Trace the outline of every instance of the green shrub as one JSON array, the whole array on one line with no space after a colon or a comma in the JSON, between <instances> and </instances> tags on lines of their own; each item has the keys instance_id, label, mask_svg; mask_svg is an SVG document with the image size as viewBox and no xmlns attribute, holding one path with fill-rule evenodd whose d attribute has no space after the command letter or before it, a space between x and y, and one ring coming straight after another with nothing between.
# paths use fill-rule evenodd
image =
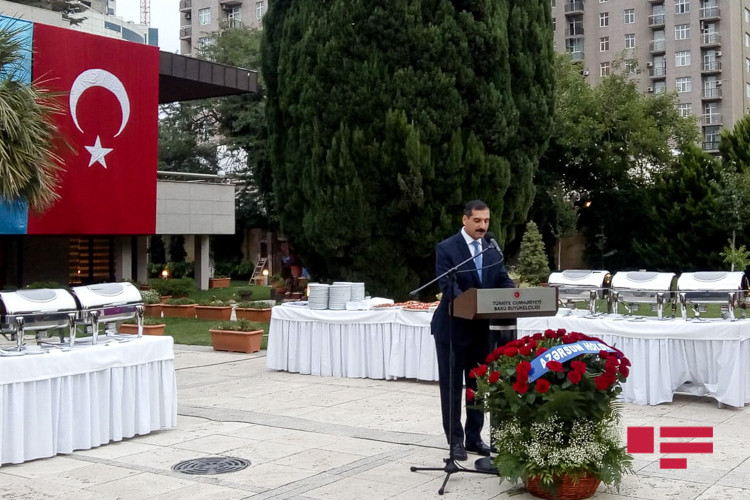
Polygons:
<instances>
[{"instance_id":1,"label":"green shrub","mask_svg":"<svg viewBox=\"0 0 750 500\"><path fill-rule=\"evenodd\" d=\"M161 325L165 322L159 318L150 317L148 316L144 316L143 321L144 326L150 326ZM121 322L124 324L137 324L136 318L132 318Z\"/></svg>"},{"instance_id":2,"label":"green shrub","mask_svg":"<svg viewBox=\"0 0 750 500\"><path fill-rule=\"evenodd\" d=\"M167 300L167 304L170 305L190 305L195 304L195 300L188 298L175 298Z\"/></svg>"},{"instance_id":3,"label":"green shrub","mask_svg":"<svg viewBox=\"0 0 750 500\"><path fill-rule=\"evenodd\" d=\"M272 307L265 301L249 301L245 302L241 302L237 304L237 307L251 309L266 309Z\"/></svg>"},{"instance_id":4,"label":"green shrub","mask_svg":"<svg viewBox=\"0 0 750 500\"><path fill-rule=\"evenodd\" d=\"M171 278L182 278L194 276L194 263L190 261L182 261L178 262L170 261L165 266L168 271Z\"/></svg>"},{"instance_id":5,"label":"green shrub","mask_svg":"<svg viewBox=\"0 0 750 500\"><path fill-rule=\"evenodd\" d=\"M212 329L226 330L237 331L246 331L263 330L262 325L258 323L245 320L239 320L237 321L223 321L213 326Z\"/></svg>"},{"instance_id":6,"label":"green shrub","mask_svg":"<svg viewBox=\"0 0 750 500\"><path fill-rule=\"evenodd\" d=\"M227 301L219 299L215 297L205 298L197 300L197 304L203 306L211 306L218 307L231 305L231 303Z\"/></svg>"},{"instance_id":7,"label":"green shrub","mask_svg":"<svg viewBox=\"0 0 750 500\"><path fill-rule=\"evenodd\" d=\"M251 275L255 268L255 264L249 261L240 262L237 266L235 274L231 277L238 279L249 279Z\"/></svg>"},{"instance_id":8,"label":"green shrub","mask_svg":"<svg viewBox=\"0 0 750 500\"><path fill-rule=\"evenodd\" d=\"M140 293L144 304L155 304L160 303L160 295L158 291L154 289L150 289L148 290L141 290Z\"/></svg>"},{"instance_id":9,"label":"green shrub","mask_svg":"<svg viewBox=\"0 0 750 500\"><path fill-rule=\"evenodd\" d=\"M58 282L54 281L35 281L25 286L25 288L30 289L36 289L47 288L54 289L67 288L67 286L64 286Z\"/></svg>"},{"instance_id":10,"label":"green shrub","mask_svg":"<svg viewBox=\"0 0 750 500\"><path fill-rule=\"evenodd\" d=\"M195 289L195 284L193 278L182 278L180 279L153 279L149 280L149 287L158 291L160 295L164 296L168 295L170 296L187 295Z\"/></svg>"},{"instance_id":11,"label":"green shrub","mask_svg":"<svg viewBox=\"0 0 750 500\"><path fill-rule=\"evenodd\" d=\"M520 249L518 270L522 281L537 287L542 282L547 282L550 271L542 237L536 224L532 220L526 224L526 230L522 238Z\"/></svg>"}]
</instances>

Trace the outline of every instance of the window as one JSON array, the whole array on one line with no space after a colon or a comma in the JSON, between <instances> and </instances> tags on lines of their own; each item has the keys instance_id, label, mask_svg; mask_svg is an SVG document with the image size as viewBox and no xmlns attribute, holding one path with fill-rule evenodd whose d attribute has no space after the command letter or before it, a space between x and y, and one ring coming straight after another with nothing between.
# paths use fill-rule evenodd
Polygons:
<instances>
[{"instance_id":1,"label":"window","mask_svg":"<svg viewBox=\"0 0 750 500\"><path fill-rule=\"evenodd\" d=\"M608 12L604 12L599 14L599 23L600 27L605 27L609 26L609 16Z\"/></svg>"},{"instance_id":2,"label":"window","mask_svg":"<svg viewBox=\"0 0 750 500\"><path fill-rule=\"evenodd\" d=\"M553 17L552 20L553 31L556 31L556 18Z\"/></svg>"},{"instance_id":3,"label":"window","mask_svg":"<svg viewBox=\"0 0 750 500\"><path fill-rule=\"evenodd\" d=\"M675 25L675 40L681 40L690 38L690 24L684 24L680 25Z\"/></svg>"},{"instance_id":4,"label":"window","mask_svg":"<svg viewBox=\"0 0 750 500\"><path fill-rule=\"evenodd\" d=\"M666 81L664 80L660 80L655 82L654 83L654 92L658 93L661 92L665 92L666 90Z\"/></svg>"},{"instance_id":5,"label":"window","mask_svg":"<svg viewBox=\"0 0 750 500\"><path fill-rule=\"evenodd\" d=\"M746 8L744 10L744 19L746 23L750 23L750 9Z\"/></svg>"},{"instance_id":6,"label":"window","mask_svg":"<svg viewBox=\"0 0 750 500\"><path fill-rule=\"evenodd\" d=\"M690 11L690 1L688 0L675 0L675 12L676 14L680 14L689 13Z\"/></svg>"},{"instance_id":7,"label":"window","mask_svg":"<svg viewBox=\"0 0 750 500\"><path fill-rule=\"evenodd\" d=\"M553 7L557 6L554 4L556 4L555 0L551 0L551 7L555 8Z\"/></svg>"},{"instance_id":8,"label":"window","mask_svg":"<svg viewBox=\"0 0 750 500\"><path fill-rule=\"evenodd\" d=\"M610 76L611 66L610 62L602 62L604 63L600 63L600 77Z\"/></svg>"},{"instance_id":9,"label":"window","mask_svg":"<svg viewBox=\"0 0 750 500\"><path fill-rule=\"evenodd\" d=\"M677 106L678 113L680 117L689 117L692 113L692 107L691 103L679 103Z\"/></svg>"},{"instance_id":10,"label":"window","mask_svg":"<svg viewBox=\"0 0 750 500\"><path fill-rule=\"evenodd\" d=\"M635 23L635 9L631 8L629 9L625 9L624 12L624 23L627 24L631 24Z\"/></svg>"},{"instance_id":11,"label":"window","mask_svg":"<svg viewBox=\"0 0 750 500\"><path fill-rule=\"evenodd\" d=\"M746 83L746 96L749 97L750 97L750 83Z\"/></svg>"},{"instance_id":12,"label":"window","mask_svg":"<svg viewBox=\"0 0 750 500\"><path fill-rule=\"evenodd\" d=\"M263 1L259 1L257 2L256 3L256 17L257 19L261 19L263 15L264 11L264 3Z\"/></svg>"},{"instance_id":13,"label":"window","mask_svg":"<svg viewBox=\"0 0 750 500\"><path fill-rule=\"evenodd\" d=\"M750 34L746 33L745 34L745 38L744 36L745 42L745 47L750 47Z\"/></svg>"},{"instance_id":14,"label":"window","mask_svg":"<svg viewBox=\"0 0 750 500\"><path fill-rule=\"evenodd\" d=\"M626 34L625 37L625 49L631 49L635 48L635 34Z\"/></svg>"},{"instance_id":15,"label":"window","mask_svg":"<svg viewBox=\"0 0 750 500\"><path fill-rule=\"evenodd\" d=\"M211 13L210 8L202 8L204 9L199 9L199 24L201 25L205 25L210 24L211 20Z\"/></svg>"},{"instance_id":16,"label":"window","mask_svg":"<svg viewBox=\"0 0 750 500\"><path fill-rule=\"evenodd\" d=\"M690 51L679 51L675 53L675 66L689 66L691 62Z\"/></svg>"},{"instance_id":17,"label":"window","mask_svg":"<svg viewBox=\"0 0 750 500\"><path fill-rule=\"evenodd\" d=\"M602 3L607 3L608 0L599 0L600 5Z\"/></svg>"},{"instance_id":18,"label":"window","mask_svg":"<svg viewBox=\"0 0 750 500\"><path fill-rule=\"evenodd\" d=\"M676 79L676 88L678 93L683 93L691 91L691 77L681 77Z\"/></svg>"},{"instance_id":19,"label":"window","mask_svg":"<svg viewBox=\"0 0 750 500\"><path fill-rule=\"evenodd\" d=\"M609 38L610 37L601 37L600 40L600 52L605 52L609 50L610 43Z\"/></svg>"},{"instance_id":20,"label":"window","mask_svg":"<svg viewBox=\"0 0 750 500\"><path fill-rule=\"evenodd\" d=\"M746 58L745 65L745 67L746 73L750 73L750 58Z\"/></svg>"},{"instance_id":21,"label":"window","mask_svg":"<svg viewBox=\"0 0 750 500\"><path fill-rule=\"evenodd\" d=\"M625 62L624 67L626 75L627 74L635 74L637 71L638 67L638 63L636 59L626 59Z\"/></svg>"}]
</instances>

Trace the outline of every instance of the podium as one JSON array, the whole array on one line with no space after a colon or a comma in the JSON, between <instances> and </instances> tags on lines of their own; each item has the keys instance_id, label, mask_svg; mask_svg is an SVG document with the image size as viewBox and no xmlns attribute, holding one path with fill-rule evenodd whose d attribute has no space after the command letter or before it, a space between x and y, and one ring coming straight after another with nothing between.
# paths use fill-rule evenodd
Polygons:
<instances>
[{"instance_id":1,"label":"podium","mask_svg":"<svg viewBox=\"0 0 750 500\"><path fill-rule=\"evenodd\" d=\"M539 316L556 316L558 305L558 287L531 287L529 288L505 288L483 289L471 288L453 300L453 316L465 319L500 319Z\"/></svg>"}]
</instances>

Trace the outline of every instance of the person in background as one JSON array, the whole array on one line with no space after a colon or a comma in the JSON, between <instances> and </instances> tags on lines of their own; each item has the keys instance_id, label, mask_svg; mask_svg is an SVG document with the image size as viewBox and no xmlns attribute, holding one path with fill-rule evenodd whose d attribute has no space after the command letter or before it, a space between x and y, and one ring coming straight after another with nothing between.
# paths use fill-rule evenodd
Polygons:
<instances>
[{"instance_id":1,"label":"person in background","mask_svg":"<svg viewBox=\"0 0 750 500\"><path fill-rule=\"evenodd\" d=\"M488 457L491 449L481 438L485 415L481 410L467 408L465 429L461 422L462 392L464 381L467 388L476 389L476 381L469 377L470 370L485 362L489 350L489 322L485 320L469 320L453 317L451 336L450 299L454 299L470 288L514 288L514 283L509 276L498 251L491 249L479 255L490 243L484 240L490 221L490 209L483 201L475 200L466 204L462 218L463 226L458 233L440 242L436 249L436 275L440 275L471 257L476 257L462 266L455 275L455 282L447 275L438 281L443 296L431 322L431 330L435 341L438 365L443 428L449 444L452 443L452 455L455 460L467 460L467 451ZM453 380L449 376L450 371L449 360L451 337L454 351ZM451 391L453 404L452 421L449 405Z\"/></svg>"}]
</instances>

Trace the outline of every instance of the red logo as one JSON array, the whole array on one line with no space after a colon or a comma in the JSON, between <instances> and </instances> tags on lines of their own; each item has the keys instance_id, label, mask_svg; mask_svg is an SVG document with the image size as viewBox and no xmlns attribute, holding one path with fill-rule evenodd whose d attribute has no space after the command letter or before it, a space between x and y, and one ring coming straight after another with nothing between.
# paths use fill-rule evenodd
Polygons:
<instances>
[{"instance_id":1,"label":"red logo","mask_svg":"<svg viewBox=\"0 0 750 500\"><path fill-rule=\"evenodd\" d=\"M520 292L516 291L515 290L514 296L515 298L519 298L520 296Z\"/></svg>"},{"instance_id":2,"label":"red logo","mask_svg":"<svg viewBox=\"0 0 750 500\"><path fill-rule=\"evenodd\" d=\"M647 453L654 453L655 446L654 439L654 427L627 427L627 452L632 454ZM697 427L685 426L683 427L659 427L660 438L680 438L684 439L703 438L713 438L713 427ZM713 454L713 442L681 442L670 441L659 443L659 453L700 453ZM687 458L660 458L660 469L687 469Z\"/></svg>"}]
</instances>

